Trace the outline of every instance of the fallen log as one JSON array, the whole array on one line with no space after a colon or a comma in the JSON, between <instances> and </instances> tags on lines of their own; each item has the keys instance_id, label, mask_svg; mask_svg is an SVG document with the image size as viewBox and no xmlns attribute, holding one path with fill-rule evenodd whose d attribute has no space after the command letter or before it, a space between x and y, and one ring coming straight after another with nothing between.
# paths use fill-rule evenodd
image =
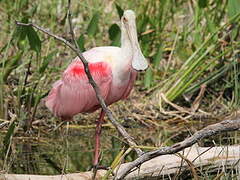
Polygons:
<instances>
[{"instance_id":1,"label":"fallen log","mask_svg":"<svg viewBox=\"0 0 240 180\"><path fill-rule=\"evenodd\" d=\"M207 147L203 147L193 146L185 149L176 154L167 155L159 156L148 161L144 163L136 170L127 175L125 179L132 179L148 177L158 177L162 179L169 179L174 176L180 175L185 172L185 174L191 173L193 177L199 173L200 170L203 173L209 172L213 173L214 172L219 172L217 173L225 172L233 169L239 172L240 162L239 164L240 158L240 145L235 146L229 146L213 147L211 148ZM122 164L117 175L121 173L127 167L129 163L124 163L126 164Z\"/></svg>"},{"instance_id":2,"label":"fallen log","mask_svg":"<svg viewBox=\"0 0 240 180\"><path fill-rule=\"evenodd\" d=\"M240 178L240 172L239 174L240 166L240 145L236 145L234 146L206 147L193 146L185 149L176 154L167 155L163 155L152 159L144 163L137 169L126 176L125 179L139 179L144 178L157 177L163 179L169 179L174 176L180 176L183 174L191 174L192 177L196 177L200 172L203 173L207 172L216 174L216 176L221 175L221 173L226 172L229 170L233 170L234 172L238 172L238 178ZM48 175L39 175L17 174L0 174L0 180L88 180L92 179L92 172L88 170L88 172L68 174L47 176ZM119 166L118 172L115 172L116 177L127 167L129 163L125 163ZM107 171L103 170L99 170L97 174L96 179L101 179ZM113 179L113 177L110 178Z\"/></svg>"}]
</instances>

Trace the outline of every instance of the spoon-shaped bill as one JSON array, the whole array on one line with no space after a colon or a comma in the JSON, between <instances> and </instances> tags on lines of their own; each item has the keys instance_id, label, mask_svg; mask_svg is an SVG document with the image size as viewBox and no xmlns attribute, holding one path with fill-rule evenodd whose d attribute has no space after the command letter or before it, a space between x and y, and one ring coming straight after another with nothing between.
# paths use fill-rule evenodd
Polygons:
<instances>
[{"instance_id":1,"label":"spoon-shaped bill","mask_svg":"<svg viewBox=\"0 0 240 180\"><path fill-rule=\"evenodd\" d=\"M135 19L133 19L133 21L128 23L127 28L128 34L132 45L133 51L133 55L132 66L135 70L139 71L140 70L146 70L148 67L148 63L144 56L143 55L138 42L136 27L135 23Z\"/></svg>"}]
</instances>

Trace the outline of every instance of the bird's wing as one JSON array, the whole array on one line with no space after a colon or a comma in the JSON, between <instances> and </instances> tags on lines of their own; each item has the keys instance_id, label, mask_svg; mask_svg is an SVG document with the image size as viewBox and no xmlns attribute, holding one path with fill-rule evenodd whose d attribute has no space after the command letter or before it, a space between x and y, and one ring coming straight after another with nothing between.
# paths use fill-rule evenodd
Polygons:
<instances>
[{"instance_id":1,"label":"bird's wing","mask_svg":"<svg viewBox=\"0 0 240 180\"><path fill-rule=\"evenodd\" d=\"M80 60L74 60L68 67L63 74L62 79L56 82L47 99L46 105L56 116L69 118L78 113L90 111L99 104L95 94L94 90L90 84L84 70L84 66ZM112 81L112 72L110 67L108 63L104 62L98 62L94 63L89 63L89 68L92 76L95 81L99 87L103 98L106 99L110 89Z\"/></svg>"}]
</instances>

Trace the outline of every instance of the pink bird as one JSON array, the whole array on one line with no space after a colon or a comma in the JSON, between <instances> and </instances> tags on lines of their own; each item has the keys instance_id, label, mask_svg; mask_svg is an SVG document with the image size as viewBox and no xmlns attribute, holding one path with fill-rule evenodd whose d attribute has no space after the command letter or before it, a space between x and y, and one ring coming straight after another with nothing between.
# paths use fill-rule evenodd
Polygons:
<instances>
[{"instance_id":1,"label":"pink bird","mask_svg":"<svg viewBox=\"0 0 240 180\"><path fill-rule=\"evenodd\" d=\"M135 18L135 13L131 10L125 10L121 20L121 47L106 46L100 47L96 47L84 52L83 55L89 63L89 68L92 76L96 83L100 87L101 94L105 101L106 105L110 105L113 103L125 98L129 95L134 83L138 71L147 69L148 64L142 53L138 42ZM84 67L79 57L76 57L64 72L61 79L54 83L53 87L48 96L45 103L48 108L55 116L59 117L63 120L72 120L73 116L79 113L89 112L93 112L101 107L96 97L95 92L89 82L84 70ZM101 125L105 114L103 110L102 110L99 118L97 124L95 136L96 136L95 143L95 152L93 164L94 166L98 166L100 142Z\"/></svg>"}]
</instances>

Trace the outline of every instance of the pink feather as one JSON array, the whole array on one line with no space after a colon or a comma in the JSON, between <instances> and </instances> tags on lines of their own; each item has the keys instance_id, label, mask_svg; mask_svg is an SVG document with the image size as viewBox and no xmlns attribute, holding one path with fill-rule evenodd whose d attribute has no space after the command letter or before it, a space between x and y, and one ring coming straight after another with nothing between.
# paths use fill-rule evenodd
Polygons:
<instances>
[{"instance_id":1,"label":"pink feather","mask_svg":"<svg viewBox=\"0 0 240 180\"><path fill-rule=\"evenodd\" d=\"M54 83L53 87L48 96L45 103L48 108L57 116L63 119L71 119L75 115L81 112L89 112L94 111L99 104L95 94L94 90L90 84L84 70L84 66L80 60L75 60L68 67L63 74L62 79ZM109 65L105 62L98 62L94 63L89 63L89 68L92 76L95 81L100 88L101 94L104 99L106 99L110 89L112 81L112 73Z\"/></svg>"}]
</instances>

